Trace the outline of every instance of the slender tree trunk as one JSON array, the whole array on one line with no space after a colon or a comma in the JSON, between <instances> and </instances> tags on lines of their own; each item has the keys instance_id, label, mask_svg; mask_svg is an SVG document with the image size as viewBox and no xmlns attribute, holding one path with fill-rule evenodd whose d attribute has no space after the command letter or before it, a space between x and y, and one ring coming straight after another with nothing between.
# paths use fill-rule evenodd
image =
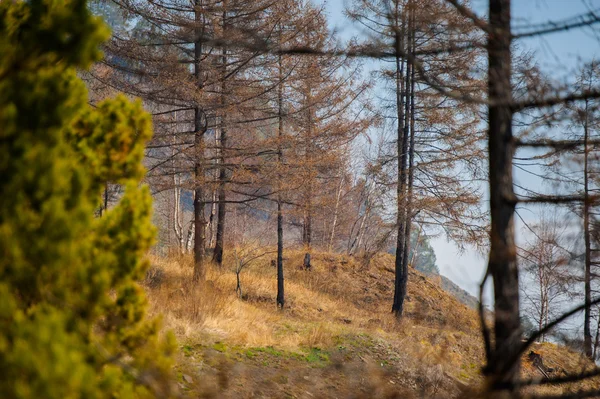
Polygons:
<instances>
[{"instance_id":1,"label":"slender tree trunk","mask_svg":"<svg viewBox=\"0 0 600 399\"><path fill-rule=\"evenodd\" d=\"M212 190L211 197L210 211L209 216L207 228L207 248L214 248L216 236L216 227L215 229L218 201L219 168L215 168L214 180L215 186ZM218 165L219 163L220 151L219 147L220 143L220 129L215 129L214 141L214 145L216 154L215 159L215 164Z\"/></svg>"},{"instance_id":2,"label":"slender tree trunk","mask_svg":"<svg viewBox=\"0 0 600 399\"><path fill-rule=\"evenodd\" d=\"M197 282L204 278L205 270L205 242L206 226L204 192L203 186L205 178L204 163L204 139L205 127L203 121L203 111L200 106L196 105L194 112L195 149L194 170L195 179L194 200L194 264L193 281ZM202 87L202 82L200 66L202 51L202 46L200 39L203 35L201 24L202 23L201 0L195 0L195 5L196 41L194 44L194 76L197 83L198 91Z\"/></svg>"},{"instance_id":3,"label":"slender tree trunk","mask_svg":"<svg viewBox=\"0 0 600 399\"><path fill-rule=\"evenodd\" d=\"M172 179L173 187L173 203L172 226L176 241L177 241L177 249L179 254L183 254L185 250L185 241L183 227L181 205L181 178L176 171L176 150L174 145L176 141L176 132L178 124L178 115L176 111L174 114L174 128L175 130L171 136L171 144L173 145L171 149L171 166L173 173ZM171 233L169 230L169 243L171 246L171 241L170 239Z\"/></svg>"},{"instance_id":4,"label":"slender tree trunk","mask_svg":"<svg viewBox=\"0 0 600 399\"><path fill-rule=\"evenodd\" d=\"M173 229L177 243L178 253L183 254L185 250L185 239L183 229L181 202L181 178L178 173L175 172L177 166L175 161L176 153L174 145L171 150L171 166L173 170L173 202L174 200L173 209ZM175 129L177 128L178 118L177 112L175 112ZM173 145L176 141L175 132L171 137Z\"/></svg>"},{"instance_id":5,"label":"slender tree trunk","mask_svg":"<svg viewBox=\"0 0 600 399\"><path fill-rule=\"evenodd\" d=\"M361 223L358 230L357 237L355 244L353 247L353 250L351 254L353 254L355 250L359 251L361 245L364 237L366 220L367 220L370 214L371 207L370 206L368 197L367 196L367 201L365 207L365 211L362 218Z\"/></svg>"},{"instance_id":6,"label":"slender tree trunk","mask_svg":"<svg viewBox=\"0 0 600 399\"><path fill-rule=\"evenodd\" d=\"M598 315L597 321L597 325L595 337L594 346L593 350L592 359L597 359L597 355L598 347L600 343L600 315Z\"/></svg>"},{"instance_id":7,"label":"slender tree trunk","mask_svg":"<svg viewBox=\"0 0 600 399\"><path fill-rule=\"evenodd\" d=\"M213 256L213 261L220 266L222 265L223 256L225 225L226 215L226 198L225 183L227 176L227 171L225 165L225 158L224 154L227 143L226 112L226 99L227 59L227 51L224 47L222 51L222 65L221 88L221 129L219 150L220 154L219 160L220 164L219 175L219 188L218 213L216 239ZM226 36L227 24L227 2L224 0L223 23L223 36Z\"/></svg>"},{"instance_id":8,"label":"slender tree trunk","mask_svg":"<svg viewBox=\"0 0 600 399\"><path fill-rule=\"evenodd\" d=\"M177 243L178 252L181 254L184 250L184 238L183 227L181 221L181 196L181 191L179 179L177 179L177 174L173 175L174 192L173 199L174 203L173 210L173 229Z\"/></svg>"},{"instance_id":9,"label":"slender tree trunk","mask_svg":"<svg viewBox=\"0 0 600 399\"><path fill-rule=\"evenodd\" d=\"M512 131L512 113L510 105L512 98L511 75L511 23L510 0L489 0L488 64L488 95L489 135L488 139L491 227L491 247L489 256L488 271L493 279L494 293L494 338L485 372L493 387L496 382L512 384L518 380L520 369L520 357L516 354L521 344L522 334L519 310L519 287L514 230L514 214L516 199L513 189L512 162L514 151Z\"/></svg>"},{"instance_id":10,"label":"slender tree trunk","mask_svg":"<svg viewBox=\"0 0 600 399\"><path fill-rule=\"evenodd\" d=\"M351 233L354 231L354 227L360 219L360 223L356 233L356 237L350 243L348 251L348 255L354 255L355 251L360 247L362 240L364 232L364 227L368 216L370 212L371 183L366 181L364 188L364 201L365 207L363 215L358 218L354 224ZM363 196L361 196L361 201L359 207L359 213L362 206L362 200Z\"/></svg>"},{"instance_id":11,"label":"slender tree trunk","mask_svg":"<svg viewBox=\"0 0 600 399\"><path fill-rule=\"evenodd\" d=\"M410 85L410 97L407 96L406 107L407 111L405 117L407 121L405 128L406 132L410 129L410 133L408 175L408 181L406 205L406 215L405 234L403 260L403 269L408 275L408 258L410 250L411 241L412 215L414 172L413 168L414 164L415 124L415 68L409 64L407 71L407 91ZM409 29L410 50L414 55L415 47L414 14L411 9ZM414 4L409 0L409 8Z\"/></svg>"},{"instance_id":12,"label":"slender tree trunk","mask_svg":"<svg viewBox=\"0 0 600 399\"><path fill-rule=\"evenodd\" d=\"M280 196L278 196L277 207L277 305L279 308L283 308L285 304L284 275L283 262L283 223L282 202Z\"/></svg>"},{"instance_id":13,"label":"slender tree trunk","mask_svg":"<svg viewBox=\"0 0 600 399\"><path fill-rule=\"evenodd\" d=\"M312 178L312 126L313 120L312 115L313 111L311 102L312 102L311 90L309 86L307 93L307 125L305 149L305 158L306 166L309 170L309 174L305 196L305 201L303 239L303 243L306 251L303 265L305 269L310 269L311 267L310 257L312 240L312 197L313 193Z\"/></svg>"},{"instance_id":14,"label":"slender tree trunk","mask_svg":"<svg viewBox=\"0 0 600 399\"><path fill-rule=\"evenodd\" d=\"M592 338L590 325L591 323L591 250L590 227L590 221L589 212L590 208L589 189L588 160L588 142L589 138L588 119L588 102L586 99L585 106L584 135L584 205L583 209L584 227L585 257L585 299L584 322L584 349L585 355L592 360Z\"/></svg>"},{"instance_id":15,"label":"slender tree trunk","mask_svg":"<svg viewBox=\"0 0 600 399\"><path fill-rule=\"evenodd\" d=\"M215 244L216 238L216 231L215 224L216 220L215 216L217 215L218 195L218 188L212 190L210 211L208 223L207 228L207 235L208 239L207 248L213 248ZM218 170L214 179L218 183Z\"/></svg>"},{"instance_id":16,"label":"slender tree trunk","mask_svg":"<svg viewBox=\"0 0 600 399\"><path fill-rule=\"evenodd\" d=\"M284 281L283 258L283 222L282 201L281 192L282 178L280 173L278 173L278 178L277 213L277 297L276 299L278 308L283 309L285 304ZM283 163L283 152L282 148L283 132L283 74L282 55L278 54L278 77L279 81L278 90L278 135L277 146L278 170L281 170Z\"/></svg>"},{"instance_id":17,"label":"slender tree trunk","mask_svg":"<svg viewBox=\"0 0 600 399\"><path fill-rule=\"evenodd\" d=\"M336 201L335 205L331 231L330 237L328 245L328 251L332 252L333 248L333 244L335 236L337 221L338 217L339 207L341 196L343 186L344 178L343 170L341 170L342 174L341 173L340 181L336 195Z\"/></svg>"},{"instance_id":18,"label":"slender tree trunk","mask_svg":"<svg viewBox=\"0 0 600 399\"><path fill-rule=\"evenodd\" d=\"M398 318L402 316L403 308L403 303L406 295L408 276L407 270L403 268L406 214L406 168L407 156L408 136L404 127L404 106L406 94L404 84L404 61L400 55L404 50L404 24L405 20L403 16L400 23L400 15L401 11L399 7L398 1L396 1L395 15L396 37L396 48L397 54L395 59L396 65L396 95L397 117L397 143L398 165L397 202L397 241L396 245L394 297L393 302L392 311Z\"/></svg>"},{"instance_id":19,"label":"slender tree trunk","mask_svg":"<svg viewBox=\"0 0 600 399\"><path fill-rule=\"evenodd\" d=\"M192 218L189 224L188 229L186 236L185 243L185 252L187 253L191 253L194 241L195 226L194 219ZM195 191L193 191L193 195L195 196Z\"/></svg>"}]
</instances>

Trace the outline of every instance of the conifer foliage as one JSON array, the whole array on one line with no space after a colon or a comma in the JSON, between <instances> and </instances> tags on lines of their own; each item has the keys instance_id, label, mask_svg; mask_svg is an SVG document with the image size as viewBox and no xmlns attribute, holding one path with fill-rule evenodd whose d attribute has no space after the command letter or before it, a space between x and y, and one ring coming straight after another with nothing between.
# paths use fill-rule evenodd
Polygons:
<instances>
[{"instance_id":1,"label":"conifer foliage","mask_svg":"<svg viewBox=\"0 0 600 399\"><path fill-rule=\"evenodd\" d=\"M122 97L105 101L96 108L88 106L85 86L75 72L100 59L99 44L108 37L108 31L97 18L90 15L85 0L0 1L0 164L0 351L0 398L84 398L107 397L118 392L119 397L152 397L169 395L168 374L172 344L157 338L158 322L145 319L145 297L136 280L142 277L147 265L143 257L153 242L154 230L150 223L151 199L148 189L139 184L144 174L142 163L145 142L151 137L151 121L139 102L133 103ZM106 182L121 184L125 189L120 202L100 218L93 217Z\"/></svg>"}]
</instances>

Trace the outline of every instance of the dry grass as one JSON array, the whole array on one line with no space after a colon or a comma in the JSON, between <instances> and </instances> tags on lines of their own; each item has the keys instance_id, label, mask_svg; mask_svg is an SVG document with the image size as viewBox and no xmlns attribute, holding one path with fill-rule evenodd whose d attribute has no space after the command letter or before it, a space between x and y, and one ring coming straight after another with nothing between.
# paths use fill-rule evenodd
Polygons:
<instances>
[{"instance_id":1,"label":"dry grass","mask_svg":"<svg viewBox=\"0 0 600 399\"><path fill-rule=\"evenodd\" d=\"M243 299L237 296L234 258L226 255L222 269L210 264L207 268L205 282L195 285L191 283L193 265L190 257L172 258L151 257L152 266L146 281L152 313L162 315L165 328L174 331L180 343L195 349L181 361L182 372L197 373L197 379L203 381L202 387L183 384L196 395L205 394L214 397L288 396L293 397L411 397L445 397L461 395L468 384L472 392L478 391L482 381L480 373L483 357L476 312L461 303L416 271L411 270L404 318L399 322L389 312L393 286L393 257L384 254L376 256L367 267L351 257L313 252L311 272L302 269L303 251L285 252L286 306L283 311L276 308L276 269L271 265L272 255L258 259L241 273ZM545 350L551 364L559 356L569 356L564 369L575 370L579 366L563 348ZM319 375L313 371L314 363L329 367ZM525 376L536 375L525 360ZM242 382L224 387L222 379ZM198 370L198 364L207 365Z\"/></svg>"}]
</instances>

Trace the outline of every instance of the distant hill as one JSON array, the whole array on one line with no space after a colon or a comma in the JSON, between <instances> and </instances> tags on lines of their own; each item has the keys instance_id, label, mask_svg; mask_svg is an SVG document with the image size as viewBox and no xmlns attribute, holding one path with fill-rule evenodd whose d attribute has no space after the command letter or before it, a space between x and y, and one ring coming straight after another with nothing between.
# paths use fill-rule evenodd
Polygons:
<instances>
[{"instance_id":1,"label":"distant hill","mask_svg":"<svg viewBox=\"0 0 600 399\"><path fill-rule=\"evenodd\" d=\"M469 307L469 308L477 310L478 308L478 299L459 286L447 277L440 274L435 271L429 273L425 271L421 270L417 268L420 272L427 276L430 280L438 284L442 289L450 294L462 303Z\"/></svg>"},{"instance_id":2,"label":"distant hill","mask_svg":"<svg viewBox=\"0 0 600 399\"><path fill-rule=\"evenodd\" d=\"M441 282L441 286L444 290L452 295L461 302L469 307L473 309L478 309L478 299L460 287L451 280L445 276L439 275Z\"/></svg>"}]
</instances>

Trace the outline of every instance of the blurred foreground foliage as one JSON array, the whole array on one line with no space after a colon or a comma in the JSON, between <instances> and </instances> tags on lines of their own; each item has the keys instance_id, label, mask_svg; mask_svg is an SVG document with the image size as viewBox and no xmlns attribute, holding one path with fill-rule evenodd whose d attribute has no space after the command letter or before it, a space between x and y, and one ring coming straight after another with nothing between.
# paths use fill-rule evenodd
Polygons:
<instances>
[{"instance_id":1,"label":"blurred foreground foliage","mask_svg":"<svg viewBox=\"0 0 600 399\"><path fill-rule=\"evenodd\" d=\"M142 164L144 145L151 136L151 121L139 102L131 102L123 97L105 101L95 109L88 105L85 86L75 73L102 57L98 47L110 34L100 20L89 13L85 0L0 1L0 175L0 398L41 398L154 397L171 395L170 379L172 338L158 338L159 323L145 318L146 299L136 281L144 275L147 265L143 257L153 242L155 233L151 223L151 199L148 189L140 184L144 171ZM120 184L126 189L119 203L99 218L94 217L106 181Z\"/></svg>"}]
</instances>

